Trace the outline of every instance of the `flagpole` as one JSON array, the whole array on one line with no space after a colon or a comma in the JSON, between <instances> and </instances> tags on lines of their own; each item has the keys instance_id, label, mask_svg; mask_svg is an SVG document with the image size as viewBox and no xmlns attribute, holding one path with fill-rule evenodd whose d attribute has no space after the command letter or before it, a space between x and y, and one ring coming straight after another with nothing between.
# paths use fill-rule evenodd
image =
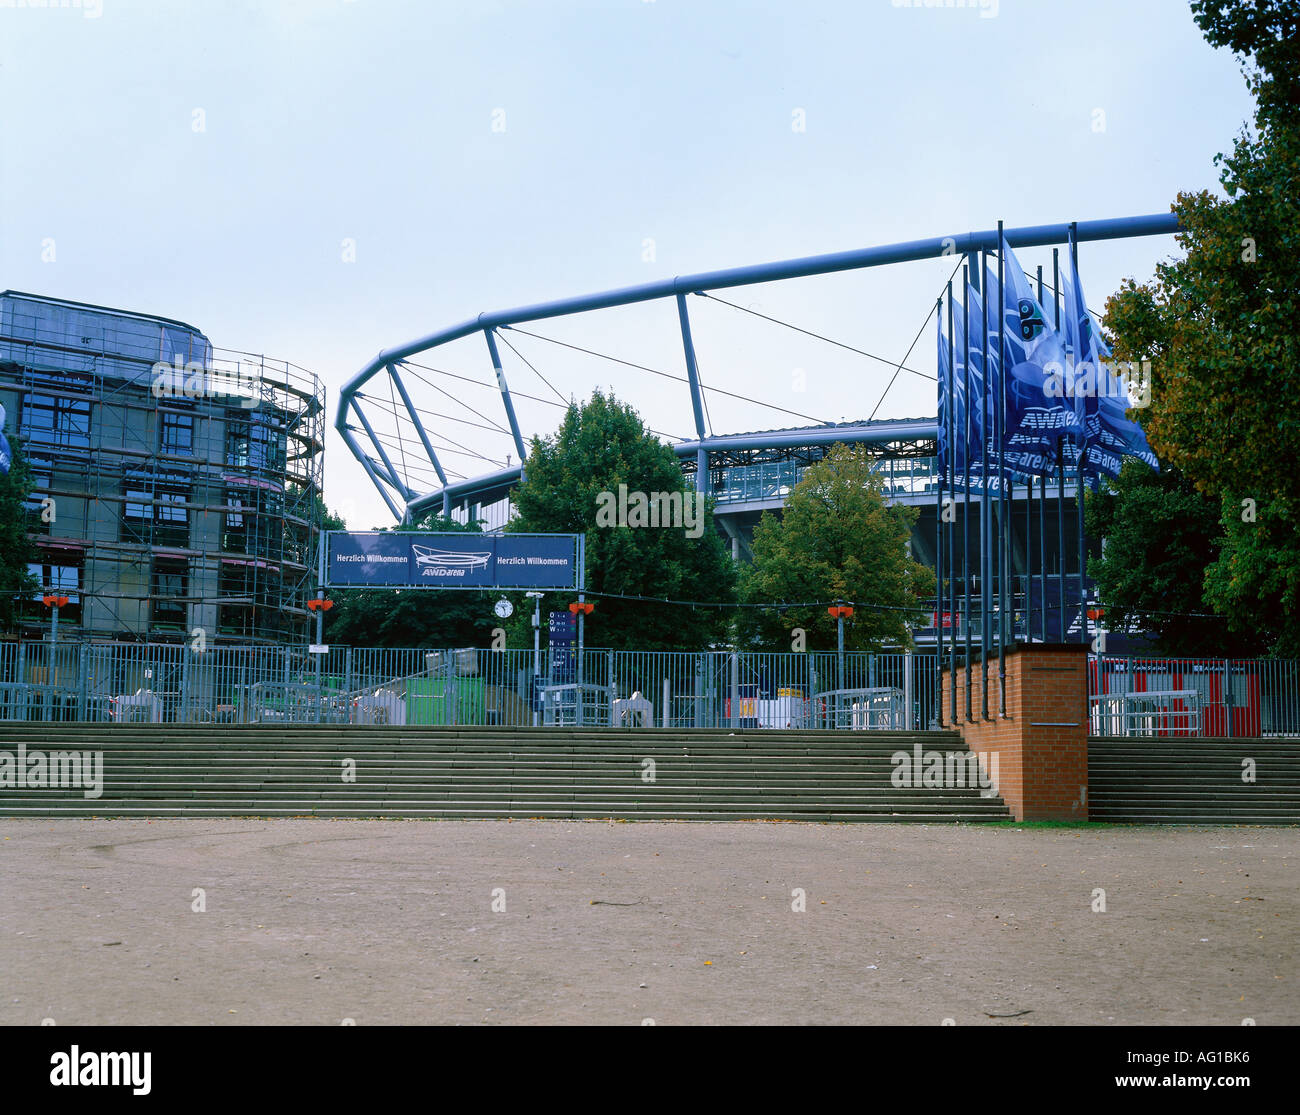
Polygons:
<instances>
[{"instance_id":1,"label":"flagpole","mask_svg":"<svg viewBox=\"0 0 1300 1115\"><path fill-rule=\"evenodd\" d=\"M1008 573L1005 444L1006 396L1005 339L1005 248L1003 237L1003 221L998 221L998 330L999 334L997 422L998 470L998 573L999 603L998 644L999 716L1006 717L1005 651L1007 616L1007 577Z\"/></svg>"},{"instance_id":2,"label":"flagpole","mask_svg":"<svg viewBox=\"0 0 1300 1115\"><path fill-rule=\"evenodd\" d=\"M988 306L989 292L984 288L981 296L983 381L981 395L981 436L982 450L981 473L982 482L981 499L981 555L980 559L982 715L984 720L989 720L987 691L988 677L987 663L990 651L989 615L991 607L988 573L991 562L990 513L988 493L990 414L988 351ZM987 273L987 252L981 252L980 285L986 289L988 283L983 280Z\"/></svg>"},{"instance_id":3,"label":"flagpole","mask_svg":"<svg viewBox=\"0 0 1300 1115\"><path fill-rule=\"evenodd\" d=\"M1079 434L1079 450L1076 498L1077 516L1080 602L1081 642L1088 643L1087 593L1085 581L1086 559L1086 544L1084 506L1085 468L1087 452L1086 418L1085 427ZM1077 222L1071 222L1069 235L1073 273L1074 296L1079 310L1086 313L1078 273ZM1098 379L1101 369L1093 368L1093 390L1099 389ZM1081 344L1083 339L1082 323L1079 329Z\"/></svg>"},{"instance_id":4,"label":"flagpole","mask_svg":"<svg viewBox=\"0 0 1300 1115\"><path fill-rule=\"evenodd\" d=\"M1058 454L1057 470L1058 504L1057 512L1058 526L1058 574L1060 629L1060 642L1067 642L1066 614L1065 543L1064 510L1064 481L1065 475L1064 452L1064 438L1058 438L1057 444ZM1056 326L1059 332L1061 309L1059 259L1059 249L1053 248L1053 278Z\"/></svg>"},{"instance_id":5,"label":"flagpole","mask_svg":"<svg viewBox=\"0 0 1300 1115\"><path fill-rule=\"evenodd\" d=\"M1046 643L1046 612L1045 585L1041 579L1045 569L1045 477L1039 476L1040 499L1039 504L1040 583L1039 601L1041 618L1040 623L1041 640ZM1044 291L1043 268L1041 264L1037 267L1038 300L1041 307L1044 303ZM1030 474L1028 498L1031 520L1034 500L1034 476ZM1029 596L1033 597L1032 559L1027 568L1029 575ZM1032 641L1032 609L1027 622L1027 634Z\"/></svg>"},{"instance_id":6,"label":"flagpole","mask_svg":"<svg viewBox=\"0 0 1300 1115\"><path fill-rule=\"evenodd\" d=\"M954 516L948 527L948 565L950 610L950 721L955 728L958 719L956 683L957 679L957 629L955 622L957 611L957 600L955 548L956 537L955 514L956 443L955 396L955 339L953 331L954 312L952 294L952 280L948 281L947 300L949 358L948 363L948 395L949 403L947 412L948 436L947 470L950 477L949 494Z\"/></svg>"},{"instance_id":7,"label":"flagpole","mask_svg":"<svg viewBox=\"0 0 1300 1115\"><path fill-rule=\"evenodd\" d=\"M937 677L939 684L937 688L937 726L941 729L945 727L943 708L942 672L944 647L942 617L943 599L943 498L946 463L940 454L936 512L936 532L935 536L936 554L936 604L935 617L936 621ZM942 331L942 296L936 302L936 321L938 330ZM939 392L941 399L944 388L942 368L940 368Z\"/></svg>"},{"instance_id":8,"label":"flagpole","mask_svg":"<svg viewBox=\"0 0 1300 1115\"><path fill-rule=\"evenodd\" d=\"M965 708L967 722L972 722L971 667L972 642L970 618L971 602L969 559L969 513L970 509L969 488L970 484L971 400L969 367L970 359L969 314L968 298L969 288L969 263L963 265L963 333L965 349L964 366L964 393L963 484L963 535L962 568L964 600L963 623L965 630Z\"/></svg>"}]
</instances>

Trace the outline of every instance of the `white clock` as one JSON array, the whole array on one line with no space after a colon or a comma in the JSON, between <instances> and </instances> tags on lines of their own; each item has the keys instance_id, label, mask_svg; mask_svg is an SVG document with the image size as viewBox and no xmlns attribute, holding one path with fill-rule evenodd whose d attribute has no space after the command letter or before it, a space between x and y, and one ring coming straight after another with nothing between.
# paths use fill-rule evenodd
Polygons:
<instances>
[{"instance_id":1,"label":"white clock","mask_svg":"<svg viewBox=\"0 0 1300 1115\"><path fill-rule=\"evenodd\" d=\"M496 615L500 618L505 619L510 617L514 611L513 606L509 600L502 598L495 603L494 610Z\"/></svg>"}]
</instances>

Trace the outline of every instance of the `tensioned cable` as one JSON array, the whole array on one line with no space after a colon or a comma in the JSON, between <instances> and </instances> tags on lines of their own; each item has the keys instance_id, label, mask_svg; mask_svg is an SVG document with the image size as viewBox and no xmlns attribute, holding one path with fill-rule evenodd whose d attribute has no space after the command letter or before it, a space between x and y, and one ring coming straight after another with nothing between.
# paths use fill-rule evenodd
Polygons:
<instances>
[{"instance_id":1,"label":"tensioned cable","mask_svg":"<svg viewBox=\"0 0 1300 1115\"><path fill-rule=\"evenodd\" d=\"M502 463L473 450L463 447L458 450L438 447L449 453L474 457L484 461L497 467L505 467ZM365 436L365 430L349 424L346 428L351 432ZM382 435L376 435L376 439L386 445L391 445Z\"/></svg>"},{"instance_id":2,"label":"tensioned cable","mask_svg":"<svg viewBox=\"0 0 1300 1115\"><path fill-rule=\"evenodd\" d=\"M542 373L516 349L507 338L498 332L497 334L505 345L556 394L561 403L567 407L571 401L566 399Z\"/></svg>"},{"instance_id":3,"label":"tensioned cable","mask_svg":"<svg viewBox=\"0 0 1300 1115\"><path fill-rule=\"evenodd\" d=\"M559 403L552 400L539 397L513 389L510 390L511 395L537 402L550 406L561 407L566 410L574 403L570 402ZM495 384L486 383L453 373L423 365L414 365L436 373L445 375L494 390L500 390ZM681 441L687 440L686 438L650 427L646 427L648 431L659 436L670 440ZM435 386L426 379L413 372L416 377L430 386ZM521 359L525 359L512 344L511 349L519 355ZM512 328L508 326L503 326L499 328L505 329ZM412 363L409 360L402 363ZM505 341L504 336L499 339ZM516 330L519 332L525 332L522 330ZM510 344L507 340L505 343ZM555 390L553 386L551 390ZM509 432L502 430L502 432Z\"/></svg>"},{"instance_id":4,"label":"tensioned cable","mask_svg":"<svg viewBox=\"0 0 1300 1115\"><path fill-rule=\"evenodd\" d=\"M457 403L495 427L501 433L509 436L510 431L496 423L489 417L437 385L413 372L419 380ZM408 362L402 361L402 366L409 366ZM429 369L435 371L436 369Z\"/></svg>"},{"instance_id":5,"label":"tensioned cable","mask_svg":"<svg viewBox=\"0 0 1300 1115\"><path fill-rule=\"evenodd\" d=\"M909 347L903 359L898 365L890 381L870 415L868 421L874 419L875 414L882 404L897 378L898 373L904 366L906 361L927 327L931 316L935 313L938 302L938 298L932 303L921 326ZM940 299L947 286L965 261L959 258L958 262L953 271L940 289Z\"/></svg>"},{"instance_id":6,"label":"tensioned cable","mask_svg":"<svg viewBox=\"0 0 1300 1115\"><path fill-rule=\"evenodd\" d=\"M913 613L931 611L930 607L923 604L911 607L891 605L868 604L854 601L834 600L803 602L759 603L679 600L655 597L604 592L588 588L583 591L589 597L704 608L754 608L783 611L794 609L811 608L847 603L855 607L880 611L896 611Z\"/></svg>"},{"instance_id":7,"label":"tensioned cable","mask_svg":"<svg viewBox=\"0 0 1300 1115\"><path fill-rule=\"evenodd\" d=\"M683 383L690 383L688 378L638 364L532 332L513 326L508 326L512 330L534 338L618 364ZM702 389L762 407L809 420L819 425L829 425L830 423L822 419L718 388L708 388Z\"/></svg>"},{"instance_id":8,"label":"tensioned cable","mask_svg":"<svg viewBox=\"0 0 1300 1115\"><path fill-rule=\"evenodd\" d=\"M489 383L466 376L418 363L408 359L400 362L404 367L419 368L454 379L499 392L499 386L494 383ZM537 402L550 406L563 406L566 410L569 404L561 404L549 399L536 396L520 391L512 389L511 395ZM422 382L439 390L437 386L415 372L411 373ZM503 427L497 427L501 432L509 434Z\"/></svg>"},{"instance_id":9,"label":"tensioned cable","mask_svg":"<svg viewBox=\"0 0 1300 1115\"><path fill-rule=\"evenodd\" d=\"M430 437L431 443L435 437L456 447L450 449L445 445L438 444L434 446L435 449L445 453L475 457L498 467L505 467L502 463L486 456L456 441L443 433L439 433ZM384 401L374 396L364 395L363 397L381 409L385 407ZM488 427L481 427L476 423L471 423L467 420L454 418L447 416L451 421L457 421L480 428L488 429ZM398 427L396 437L401 438L400 429L401 416L394 411L393 415ZM348 427L354 430L355 427Z\"/></svg>"},{"instance_id":10,"label":"tensioned cable","mask_svg":"<svg viewBox=\"0 0 1300 1115\"><path fill-rule=\"evenodd\" d=\"M707 292L697 291L697 295L720 303L740 311L784 327L854 353L895 367L895 362L885 358L798 326L780 319L763 314L743 306L733 303ZM902 369L922 378L937 382L937 377L907 367Z\"/></svg>"},{"instance_id":11,"label":"tensioned cable","mask_svg":"<svg viewBox=\"0 0 1300 1115\"><path fill-rule=\"evenodd\" d=\"M433 411L427 408L413 406L412 408L419 414L442 419L474 428L494 432L502 432L499 427L488 425L441 412ZM363 398L389 413L386 408L388 404L380 398L358 391L356 397ZM437 436L446 438L440 432Z\"/></svg>"},{"instance_id":12,"label":"tensioned cable","mask_svg":"<svg viewBox=\"0 0 1300 1115\"><path fill-rule=\"evenodd\" d=\"M587 588L585 592L588 597L594 597L700 608L754 608L780 611L827 606L834 604L848 604L856 608L911 613L931 611L931 607L924 603L912 606L872 604L842 599L805 602L764 602L758 603L682 600L636 595L603 592ZM1142 609L1141 614L1185 618L1223 620L1222 616L1203 613L1168 612L1149 609ZM1104 609L1109 606L1102 602L1096 606ZM565 590L551 590L561 592Z\"/></svg>"},{"instance_id":13,"label":"tensioned cable","mask_svg":"<svg viewBox=\"0 0 1300 1115\"><path fill-rule=\"evenodd\" d=\"M418 465L413 465L410 470L412 474L424 474L431 483L441 483L433 474L431 469L426 469L422 468ZM393 443L381 436L376 439L380 444L390 448L394 448ZM347 429L351 432L359 434L363 434L365 432L358 427L348 426ZM462 475L456 474L459 479L465 479ZM380 472L381 478L384 478L385 473ZM449 470L449 475L453 474Z\"/></svg>"},{"instance_id":14,"label":"tensioned cable","mask_svg":"<svg viewBox=\"0 0 1300 1115\"><path fill-rule=\"evenodd\" d=\"M710 436L713 436L713 427L708 402L708 390L705 386L701 375L700 375L697 362L696 374L701 388L701 399L703 406L707 423L707 428Z\"/></svg>"},{"instance_id":15,"label":"tensioned cable","mask_svg":"<svg viewBox=\"0 0 1300 1115\"><path fill-rule=\"evenodd\" d=\"M435 449L450 455L458 455L476 458L492 464L500 463L464 446L453 448L442 445L436 445ZM432 461L427 467L414 463L411 468L427 473L433 473ZM381 437L380 440L386 445L393 444ZM451 443L457 446L458 443ZM355 429L353 426L348 428Z\"/></svg>"}]
</instances>

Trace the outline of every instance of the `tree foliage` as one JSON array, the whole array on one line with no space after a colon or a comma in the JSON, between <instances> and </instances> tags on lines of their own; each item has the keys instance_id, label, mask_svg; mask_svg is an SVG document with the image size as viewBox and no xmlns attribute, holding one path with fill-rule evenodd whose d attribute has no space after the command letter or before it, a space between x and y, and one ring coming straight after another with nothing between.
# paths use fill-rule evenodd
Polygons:
<instances>
[{"instance_id":1,"label":"tree foliage","mask_svg":"<svg viewBox=\"0 0 1300 1115\"><path fill-rule=\"evenodd\" d=\"M1223 194L1180 192L1173 206L1184 229L1177 238L1186 255L1158 265L1152 282L1129 281L1108 301L1105 321L1118 359L1152 361L1151 406L1137 413L1155 452L1222 511L1223 530L1218 551L1204 577L1204 604L1216 608L1237 634L1268 633L1274 652L1300 653L1300 596L1296 584L1296 563L1300 550L1300 505L1293 490L1300 449L1300 285L1295 278L1300 243L1300 9L1290 0L1198 0L1191 9L1210 42L1237 52L1258 102L1253 129L1242 130L1230 154L1217 156ZM1254 501L1254 521L1243 514L1244 500ZM1187 571L1199 586L1201 568Z\"/></svg>"},{"instance_id":2,"label":"tree foliage","mask_svg":"<svg viewBox=\"0 0 1300 1115\"><path fill-rule=\"evenodd\" d=\"M908 544L917 510L885 502L882 483L862 448L837 445L821 461L809 467L790 495L780 519L765 512L754 532L753 563L742 573L741 596L748 605L776 604L772 606L741 609L738 625L742 645L758 643L780 650L791 649L793 629L804 629L808 650L836 648L838 622L827 614L827 603L839 600L855 605L855 613L845 624L845 646L853 650L875 650L890 644L910 645L908 622L918 618L920 597L934 589L933 572L909 557Z\"/></svg>"},{"instance_id":3,"label":"tree foliage","mask_svg":"<svg viewBox=\"0 0 1300 1115\"><path fill-rule=\"evenodd\" d=\"M1227 640L1222 619L1207 616L1202 572L1218 559L1223 537L1218 503L1200 493L1177 469L1167 468L1158 474L1140 462L1126 461L1119 476L1085 501L1087 534L1106 539L1102 556L1090 558L1088 568L1106 604L1106 625L1112 631L1123 631L1134 625L1155 635L1160 652L1177 655L1262 653L1268 643L1247 633Z\"/></svg>"},{"instance_id":4,"label":"tree foliage","mask_svg":"<svg viewBox=\"0 0 1300 1115\"><path fill-rule=\"evenodd\" d=\"M726 637L730 620L727 609L684 606L616 598L644 596L661 600L733 602L736 570L724 543L714 528L711 507L699 507L699 527L607 525L599 512L624 484L630 494L679 493L685 501L695 499L673 451L648 431L633 407L596 391L584 405L571 404L558 431L548 438L534 438L522 482L513 493L515 516L506 528L510 532L586 533L586 587L597 595L595 612L586 620L586 645L619 649L700 649ZM531 646L530 607L524 604L510 629L512 643ZM542 612L565 608L575 593L550 593L541 603Z\"/></svg>"},{"instance_id":5,"label":"tree foliage","mask_svg":"<svg viewBox=\"0 0 1300 1115\"><path fill-rule=\"evenodd\" d=\"M30 468L23 448L16 437L10 436L11 464L8 472L0 476L0 628L7 631L12 629L26 602L40 589L40 583L28 572L28 565L36 560L35 549L28 536L28 515L24 504L34 485Z\"/></svg>"}]
</instances>

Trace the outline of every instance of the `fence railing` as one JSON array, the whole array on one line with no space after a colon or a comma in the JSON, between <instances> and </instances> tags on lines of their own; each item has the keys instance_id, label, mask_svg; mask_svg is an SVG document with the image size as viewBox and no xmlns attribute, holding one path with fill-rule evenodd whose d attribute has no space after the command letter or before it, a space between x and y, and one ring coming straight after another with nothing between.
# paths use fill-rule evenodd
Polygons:
<instances>
[{"instance_id":1,"label":"fence railing","mask_svg":"<svg viewBox=\"0 0 1300 1115\"><path fill-rule=\"evenodd\" d=\"M1089 657L1089 687L1093 734L1169 737L1273 737L1300 736L1300 661L1293 659L1225 659L1103 655Z\"/></svg>"},{"instance_id":2,"label":"fence railing","mask_svg":"<svg viewBox=\"0 0 1300 1115\"><path fill-rule=\"evenodd\" d=\"M599 650L514 650L332 647L321 655L296 647L208 647L200 652L184 644L0 643L0 721L220 723L385 723L449 725L651 725L662 728L928 728L934 721L938 663L933 653L861 653L655 652Z\"/></svg>"},{"instance_id":3,"label":"fence railing","mask_svg":"<svg viewBox=\"0 0 1300 1115\"><path fill-rule=\"evenodd\" d=\"M0 721L210 723L375 723L526 726L541 724L596 726L647 725L663 728L823 729L923 729L937 726L938 659L932 649L915 653L671 651L525 650L331 647L321 655L302 647L210 646L201 651L184 644L47 643L0 643ZM1091 655L1088 663L1091 732L1103 735L1300 737L1300 661Z\"/></svg>"}]
</instances>

